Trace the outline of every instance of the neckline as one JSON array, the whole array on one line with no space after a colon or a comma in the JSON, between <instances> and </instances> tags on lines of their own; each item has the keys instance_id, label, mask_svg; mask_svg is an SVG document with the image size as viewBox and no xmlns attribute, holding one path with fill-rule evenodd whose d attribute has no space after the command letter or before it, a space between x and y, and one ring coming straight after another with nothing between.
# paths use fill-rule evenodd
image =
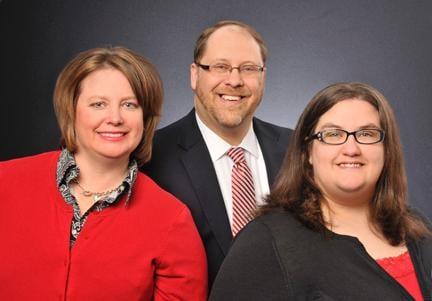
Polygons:
<instances>
[{"instance_id":1,"label":"neckline","mask_svg":"<svg viewBox=\"0 0 432 301\"><path fill-rule=\"evenodd\" d=\"M393 264L406 260L406 257L409 257L409 254L408 250L407 250L398 255L386 257L375 259L378 263L387 264Z\"/></svg>"}]
</instances>

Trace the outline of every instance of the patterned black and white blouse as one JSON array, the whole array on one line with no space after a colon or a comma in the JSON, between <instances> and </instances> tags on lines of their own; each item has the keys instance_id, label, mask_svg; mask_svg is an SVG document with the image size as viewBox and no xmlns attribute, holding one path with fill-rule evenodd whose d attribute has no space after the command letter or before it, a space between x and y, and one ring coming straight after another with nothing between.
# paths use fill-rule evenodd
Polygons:
<instances>
[{"instance_id":1,"label":"patterned black and white blouse","mask_svg":"<svg viewBox=\"0 0 432 301\"><path fill-rule=\"evenodd\" d=\"M79 206L76 199L72 193L70 185L73 181L79 177L80 170L75 161L73 154L66 149L61 152L57 165L57 170L56 177L57 185L66 203L73 207L73 216L71 226L70 246L72 247L81 231L90 212L95 211L100 211L118 201L124 193L127 193L126 204L129 200L132 192L131 186L132 187L136 179L138 170L138 166L136 160L131 160L128 167L128 172L121 185L108 195L98 200L81 216Z\"/></svg>"}]
</instances>

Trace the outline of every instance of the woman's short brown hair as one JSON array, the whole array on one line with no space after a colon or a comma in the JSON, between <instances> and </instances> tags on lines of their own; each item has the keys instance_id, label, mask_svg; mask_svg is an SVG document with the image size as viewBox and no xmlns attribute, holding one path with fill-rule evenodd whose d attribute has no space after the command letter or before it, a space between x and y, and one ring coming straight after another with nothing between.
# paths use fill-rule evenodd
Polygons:
<instances>
[{"instance_id":1,"label":"woman's short brown hair","mask_svg":"<svg viewBox=\"0 0 432 301\"><path fill-rule=\"evenodd\" d=\"M384 166L377 183L374 195L370 203L370 215L372 223L380 230L392 245L398 245L404 242L406 238L416 238L428 232L424 223L410 211L407 205L407 182L398 130L393 111L384 96L374 88L364 83L339 83L331 85L318 92L304 110L298 122L282 167L274 187L267 201L269 205L263 208L264 212L271 208L280 207L292 212L303 222L310 227L317 230L326 228L320 204L323 199L322 193L314 180L313 169L309 162L310 148L310 142L307 138L313 134L320 117L339 102L350 99L358 99L368 102L378 111L381 129L385 132L384 145Z\"/></svg>"},{"instance_id":2,"label":"woman's short brown hair","mask_svg":"<svg viewBox=\"0 0 432 301\"><path fill-rule=\"evenodd\" d=\"M150 160L152 149L152 141L155 130L161 114L163 98L163 86L158 72L154 66L146 59L140 55L124 47L108 47L104 48L96 48L85 51L79 54L66 65L60 74L57 80L54 92L54 108L58 123L60 128L62 145L66 147L70 152L75 152L77 147L74 126L77 101L81 91L81 83L89 74L97 70L108 68L113 68L123 73L128 80L135 95L139 103L143 110L143 115L144 133L141 141L132 154L140 165Z\"/></svg>"}]
</instances>

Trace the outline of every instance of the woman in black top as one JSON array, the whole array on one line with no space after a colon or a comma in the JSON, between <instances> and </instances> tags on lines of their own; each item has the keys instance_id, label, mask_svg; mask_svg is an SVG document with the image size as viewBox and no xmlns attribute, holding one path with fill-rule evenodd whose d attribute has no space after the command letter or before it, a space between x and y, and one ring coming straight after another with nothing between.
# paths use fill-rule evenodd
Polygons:
<instances>
[{"instance_id":1,"label":"woman in black top","mask_svg":"<svg viewBox=\"0 0 432 301\"><path fill-rule=\"evenodd\" d=\"M359 83L340 83L329 86L318 93L307 106L298 123L277 182L268 199L268 203L261 211L261 215L247 226L237 237L216 279L210 300L427 300L431 300L432 243L430 226L407 206L407 184L397 126L392 110L382 94L370 86Z\"/></svg>"}]
</instances>

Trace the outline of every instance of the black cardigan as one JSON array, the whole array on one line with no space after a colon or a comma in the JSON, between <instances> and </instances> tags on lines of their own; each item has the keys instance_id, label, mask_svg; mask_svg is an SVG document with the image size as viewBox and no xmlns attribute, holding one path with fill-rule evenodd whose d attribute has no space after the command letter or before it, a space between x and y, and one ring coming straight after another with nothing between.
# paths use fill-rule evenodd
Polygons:
<instances>
[{"instance_id":1,"label":"black cardigan","mask_svg":"<svg viewBox=\"0 0 432 301\"><path fill-rule=\"evenodd\" d=\"M283 212L273 212L257 218L240 232L224 262L214 284L210 297L210 301L245 300L249 301L256 300L365 300L369 301L376 300L414 300L405 289L379 266L368 254L358 239L350 236L334 234L325 235L308 229L289 213ZM425 300L431 300L432 239L423 239L418 241L410 241L407 245L420 285Z\"/></svg>"}]
</instances>

